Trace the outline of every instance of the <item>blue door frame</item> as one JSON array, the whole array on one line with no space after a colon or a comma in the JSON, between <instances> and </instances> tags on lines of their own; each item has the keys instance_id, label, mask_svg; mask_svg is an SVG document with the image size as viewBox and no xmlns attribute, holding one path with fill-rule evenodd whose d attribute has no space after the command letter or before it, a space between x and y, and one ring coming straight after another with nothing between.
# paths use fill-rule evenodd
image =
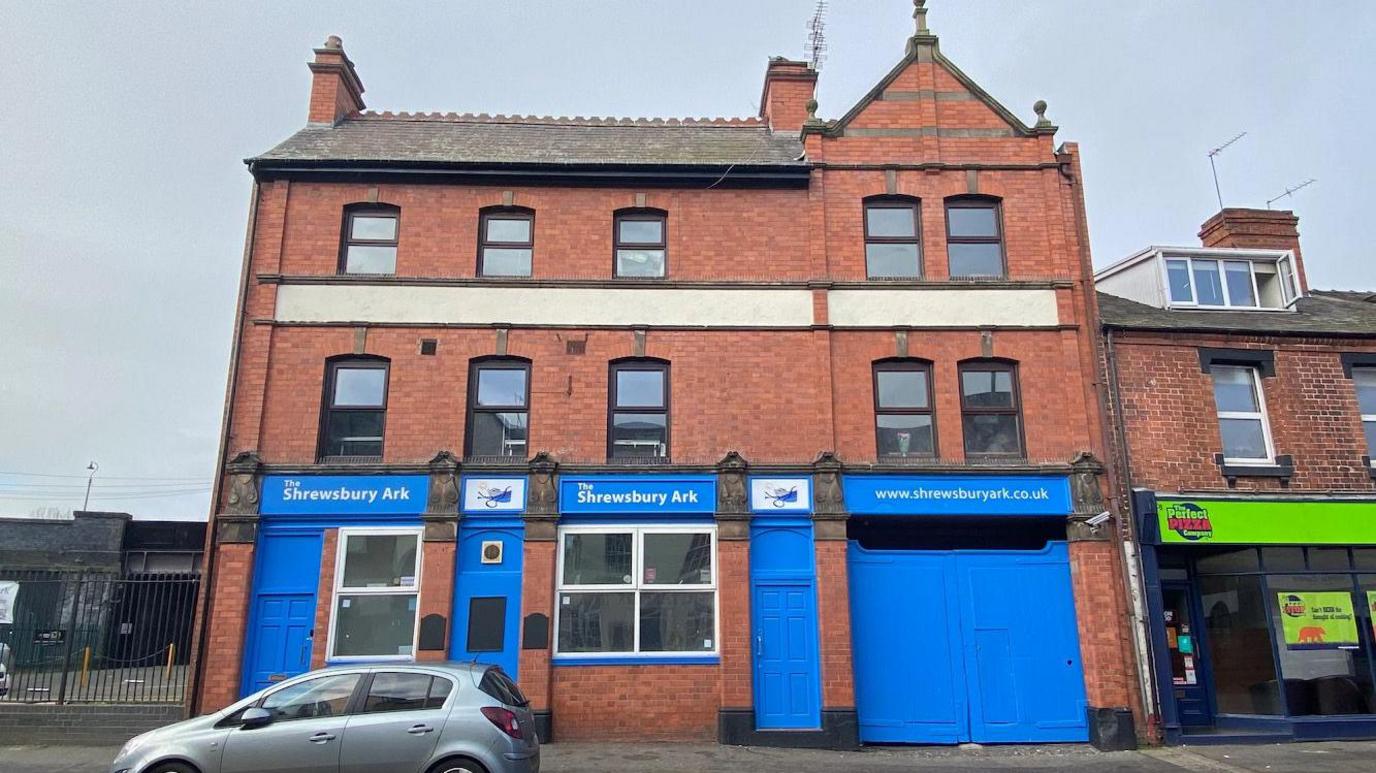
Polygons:
<instances>
[{"instance_id":1,"label":"blue door frame","mask_svg":"<svg viewBox=\"0 0 1376 773\"><path fill-rule=\"evenodd\" d=\"M930 551L866 550L854 541L848 545L857 708L862 741L900 743L960 743L1080 742L1088 739L1085 694L1066 543L1050 542L1040 551Z\"/></svg>"}]
</instances>

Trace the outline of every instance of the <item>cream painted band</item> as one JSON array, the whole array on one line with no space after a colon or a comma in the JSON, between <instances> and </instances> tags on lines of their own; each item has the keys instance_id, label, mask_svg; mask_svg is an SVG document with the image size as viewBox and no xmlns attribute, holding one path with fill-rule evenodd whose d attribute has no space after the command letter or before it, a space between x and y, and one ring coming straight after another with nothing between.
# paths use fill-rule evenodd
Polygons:
<instances>
[{"instance_id":1,"label":"cream painted band","mask_svg":"<svg viewBox=\"0 0 1376 773\"><path fill-rule=\"evenodd\" d=\"M278 286L275 321L305 323L450 324L550 326L644 326L760 328L805 328L814 325L812 291L804 289L710 289L331 285L285 285ZM911 327L1054 326L1058 324L1055 290L931 288L927 289L833 289L828 293L829 323L835 327Z\"/></svg>"},{"instance_id":2,"label":"cream painted band","mask_svg":"<svg viewBox=\"0 0 1376 773\"><path fill-rule=\"evenodd\" d=\"M1056 291L1049 289L899 289L851 290L837 289L828 294L829 323L835 327L979 327L988 326L1048 327L1059 325Z\"/></svg>"},{"instance_id":3,"label":"cream painted band","mask_svg":"<svg viewBox=\"0 0 1376 773\"><path fill-rule=\"evenodd\" d=\"M809 290L660 289L378 286L374 285L281 285L277 291L276 320L287 322L341 322L598 326L807 327L813 323L812 295Z\"/></svg>"}]
</instances>

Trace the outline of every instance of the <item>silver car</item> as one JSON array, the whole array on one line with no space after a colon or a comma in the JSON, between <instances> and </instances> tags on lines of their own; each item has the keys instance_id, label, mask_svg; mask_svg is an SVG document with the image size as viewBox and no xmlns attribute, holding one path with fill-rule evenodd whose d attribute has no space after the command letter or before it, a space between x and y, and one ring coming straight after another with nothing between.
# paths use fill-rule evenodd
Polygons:
<instances>
[{"instance_id":1,"label":"silver car","mask_svg":"<svg viewBox=\"0 0 1376 773\"><path fill-rule=\"evenodd\" d=\"M112 773L495 773L539 773L540 755L533 717L519 688L500 668L482 664L442 663L434 664L363 665L322 669L273 685L218 712L160 728L132 739L123 747L111 766Z\"/></svg>"}]
</instances>

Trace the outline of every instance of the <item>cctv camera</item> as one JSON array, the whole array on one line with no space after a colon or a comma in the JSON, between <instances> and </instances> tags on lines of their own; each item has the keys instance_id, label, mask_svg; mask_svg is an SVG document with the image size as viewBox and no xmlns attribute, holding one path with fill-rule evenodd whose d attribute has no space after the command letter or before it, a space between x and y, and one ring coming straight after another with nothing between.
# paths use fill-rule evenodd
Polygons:
<instances>
[{"instance_id":1,"label":"cctv camera","mask_svg":"<svg viewBox=\"0 0 1376 773\"><path fill-rule=\"evenodd\" d=\"M1110 512L1104 511L1099 514L1089 518L1085 521L1088 526L1097 527L1107 522L1111 517Z\"/></svg>"}]
</instances>

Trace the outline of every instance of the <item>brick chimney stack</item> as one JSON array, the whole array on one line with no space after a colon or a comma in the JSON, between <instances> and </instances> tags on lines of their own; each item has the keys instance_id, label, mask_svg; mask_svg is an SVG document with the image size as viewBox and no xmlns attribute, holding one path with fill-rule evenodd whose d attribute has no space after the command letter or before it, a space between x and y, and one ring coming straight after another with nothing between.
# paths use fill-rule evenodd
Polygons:
<instances>
[{"instance_id":1,"label":"brick chimney stack","mask_svg":"<svg viewBox=\"0 0 1376 773\"><path fill-rule=\"evenodd\" d=\"M1291 250L1295 257L1295 269L1302 289L1307 293L1308 285L1301 255L1297 216L1291 211L1245 208L1225 208L1204 222L1198 234L1204 247L1216 247L1250 249Z\"/></svg>"},{"instance_id":2,"label":"brick chimney stack","mask_svg":"<svg viewBox=\"0 0 1376 773\"><path fill-rule=\"evenodd\" d=\"M346 117L360 112L365 106L362 97L364 89L352 63L343 50L341 38L331 34L321 48L314 49L315 59L308 65L313 75L308 120L312 124L333 124Z\"/></svg>"},{"instance_id":3,"label":"brick chimney stack","mask_svg":"<svg viewBox=\"0 0 1376 773\"><path fill-rule=\"evenodd\" d=\"M818 73L805 62L789 60L779 57L772 57L768 62L759 115L767 120L772 130L777 132L799 134L810 113L809 104L814 98Z\"/></svg>"}]
</instances>

